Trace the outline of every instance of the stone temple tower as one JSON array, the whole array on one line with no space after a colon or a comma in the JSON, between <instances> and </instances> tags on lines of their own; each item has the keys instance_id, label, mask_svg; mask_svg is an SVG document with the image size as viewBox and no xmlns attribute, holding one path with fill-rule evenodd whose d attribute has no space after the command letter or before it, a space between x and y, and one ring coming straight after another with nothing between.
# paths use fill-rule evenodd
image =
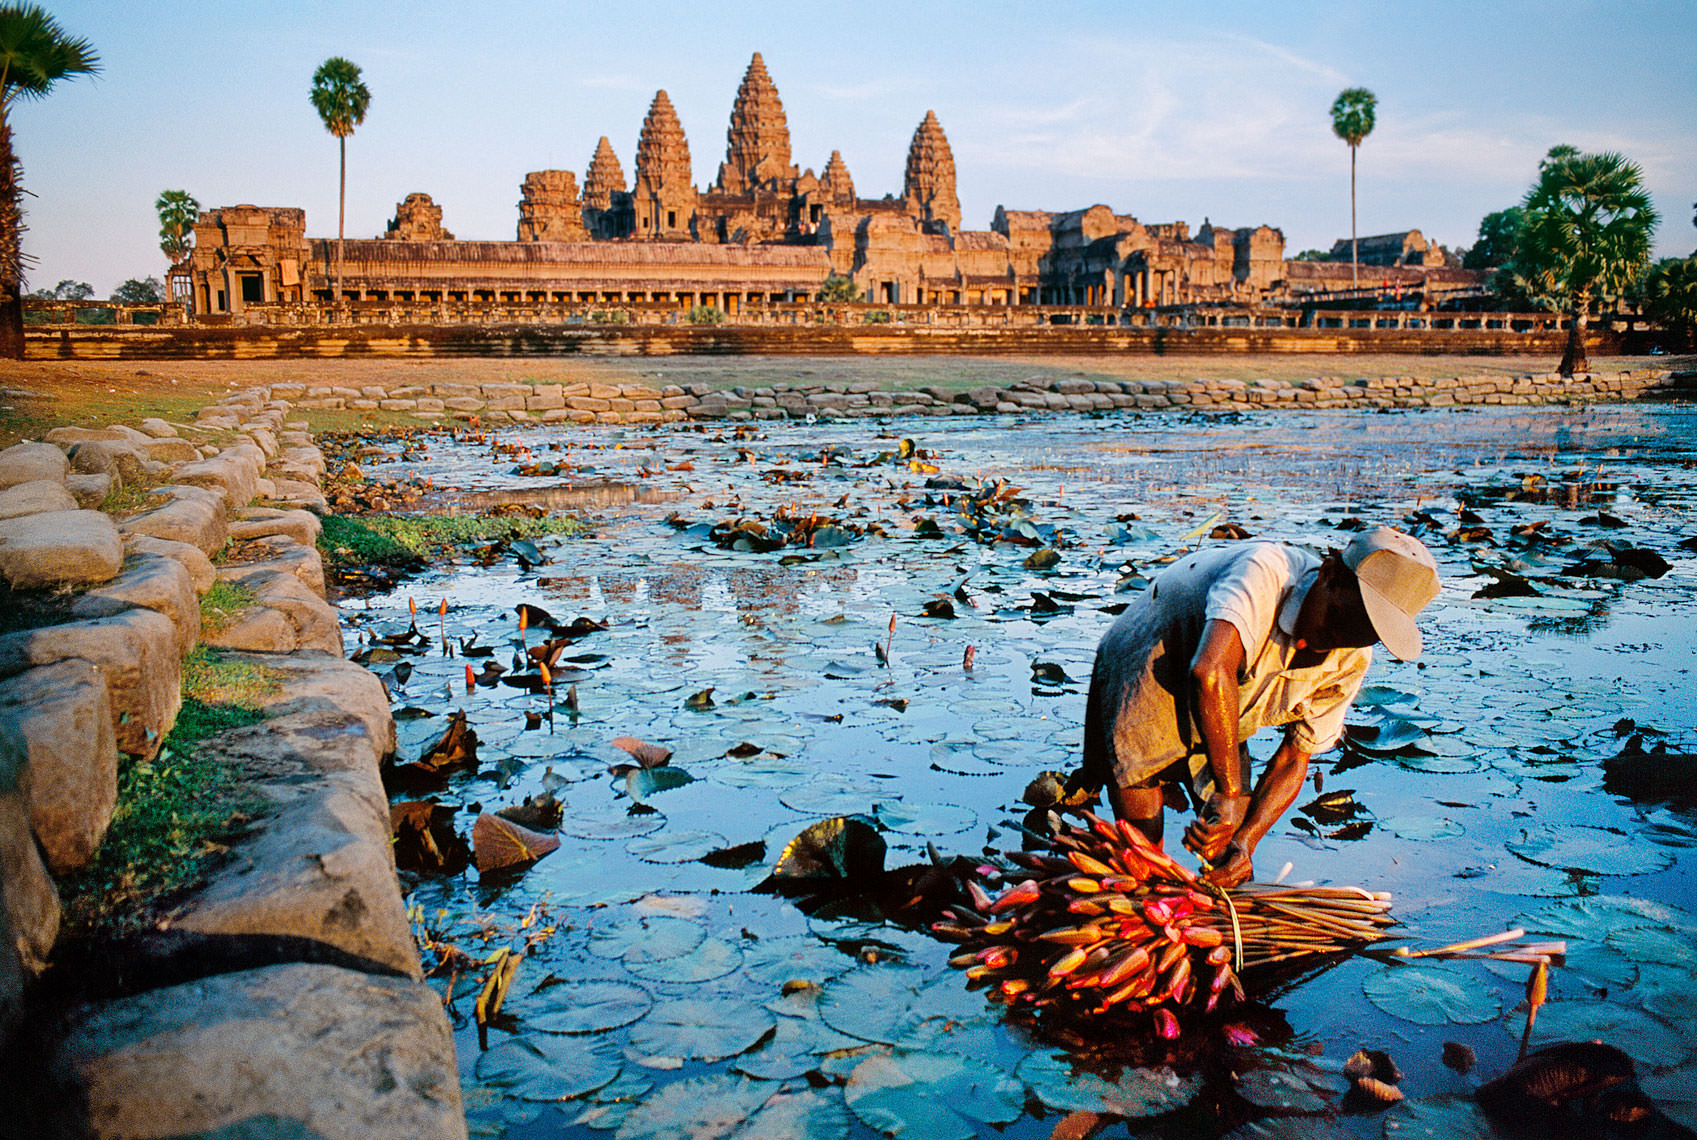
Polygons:
<instances>
[{"instance_id":1,"label":"stone temple tower","mask_svg":"<svg viewBox=\"0 0 1697 1140\"><path fill-rule=\"evenodd\" d=\"M956 192L956 171L949 143L933 111L928 110L912 139L905 167L903 197L926 229L954 234L960 231L961 211Z\"/></svg>"},{"instance_id":2,"label":"stone temple tower","mask_svg":"<svg viewBox=\"0 0 1697 1140\"><path fill-rule=\"evenodd\" d=\"M546 170L528 173L521 187L517 240L521 242L541 241L581 242L588 238L582 221L575 175L571 171Z\"/></svg>"},{"instance_id":3,"label":"stone temple tower","mask_svg":"<svg viewBox=\"0 0 1697 1140\"><path fill-rule=\"evenodd\" d=\"M820 189L824 196L834 204L853 207L855 199L855 191L851 175L839 150L833 150L822 175L819 180Z\"/></svg>"},{"instance_id":4,"label":"stone temple tower","mask_svg":"<svg viewBox=\"0 0 1697 1140\"><path fill-rule=\"evenodd\" d=\"M626 189L622 167L607 137L601 136L584 179L582 202L583 221L592 236L600 240L627 236L630 230L630 196Z\"/></svg>"},{"instance_id":5,"label":"stone temple tower","mask_svg":"<svg viewBox=\"0 0 1697 1140\"><path fill-rule=\"evenodd\" d=\"M635 237L652 239L661 238L686 239L691 236L691 224L697 201L697 193L693 185L690 154L684 131L666 92L660 89L656 95L641 129L637 150L633 202L635 217Z\"/></svg>"},{"instance_id":6,"label":"stone temple tower","mask_svg":"<svg viewBox=\"0 0 1697 1140\"><path fill-rule=\"evenodd\" d=\"M744 194L754 189L777 189L780 182L794 183L799 171L791 164L791 149L786 117L777 90L766 69L762 56L755 52L739 88L733 106L728 129L726 158L719 169L715 190L727 194Z\"/></svg>"}]
</instances>

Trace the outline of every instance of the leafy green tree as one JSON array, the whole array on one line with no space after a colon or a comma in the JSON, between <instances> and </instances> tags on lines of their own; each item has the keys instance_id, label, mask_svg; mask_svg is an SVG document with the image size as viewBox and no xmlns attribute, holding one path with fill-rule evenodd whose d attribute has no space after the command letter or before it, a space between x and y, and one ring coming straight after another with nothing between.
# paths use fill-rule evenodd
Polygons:
<instances>
[{"instance_id":1,"label":"leafy green tree","mask_svg":"<svg viewBox=\"0 0 1697 1140\"><path fill-rule=\"evenodd\" d=\"M346 58L332 57L321 64L314 74L309 98L327 130L339 140L340 163L339 214L334 299L339 299L342 291L343 247L345 227L346 139L365 119L372 96L362 79L361 69Z\"/></svg>"},{"instance_id":2,"label":"leafy green tree","mask_svg":"<svg viewBox=\"0 0 1697 1140\"><path fill-rule=\"evenodd\" d=\"M1569 337L1558 371L1566 377L1589 368L1584 342L1592 304L1617 299L1646 269L1653 234L1659 218L1644 187L1641 168L1618 153L1585 154L1569 146L1553 147L1540 166L1538 178L1522 202L1523 224L1513 257L1498 271L1535 303L1570 313Z\"/></svg>"},{"instance_id":3,"label":"leafy green tree","mask_svg":"<svg viewBox=\"0 0 1697 1140\"><path fill-rule=\"evenodd\" d=\"M1487 214L1480 222L1476 243L1467 251L1462 263L1464 268L1476 270L1496 268L1504 264L1513 254L1523 222L1523 212L1517 205Z\"/></svg>"},{"instance_id":4,"label":"leafy green tree","mask_svg":"<svg viewBox=\"0 0 1697 1140\"><path fill-rule=\"evenodd\" d=\"M827 276L816 296L818 301L828 303L851 303L861 301L862 293L851 278L833 273Z\"/></svg>"},{"instance_id":5,"label":"leafy green tree","mask_svg":"<svg viewBox=\"0 0 1697 1140\"><path fill-rule=\"evenodd\" d=\"M22 359L24 348L22 301L21 293L26 262L22 247L23 223L21 166L13 147L10 112L17 100L43 98L61 78L96 74L101 69L98 57L87 39L69 36L45 9L33 3L0 5L0 358Z\"/></svg>"},{"instance_id":6,"label":"leafy green tree","mask_svg":"<svg viewBox=\"0 0 1697 1140\"><path fill-rule=\"evenodd\" d=\"M159 233L160 247L170 266L177 266L193 248L193 228L200 214L200 203L185 190L164 190L155 201L155 209L160 225Z\"/></svg>"},{"instance_id":7,"label":"leafy green tree","mask_svg":"<svg viewBox=\"0 0 1697 1140\"><path fill-rule=\"evenodd\" d=\"M1643 282L1643 310L1665 330L1689 344L1697 340L1697 253L1690 257L1661 259L1651 270Z\"/></svg>"},{"instance_id":8,"label":"leafy green tree","mask_svg":"<svg viewBox=\"0 0 1697 1140\"><path fill-rule=\"evenodd\" d=\"M84 300L92 298L94 294L94 288L86 282L80 282L73 279L63 279L56 285L51 295L53 299L62 300Z\"/></svg>"},{"instance_id":9,"label":"leafy green tree","mask_svg":"<svg viewBox=\"0 0 1697 1140\"><path fill-rule=\"evenodd\" d=\"M111 295L110 300L121 303L156 303L165 300L164 287L159 278L152 276L141 279L128 279L116 288Z\"/></svg>"},{"instance_id":10,"label":"leafy green tree","mask_svg":"<svg viewBox=\"0 0 1697 1140\"><path fill-rule=\"evenodd\" d=\"M1358 249L1356 218L1356 153L1360 144L1375 127L1376 95L1364 88L1349 88L1341 92L1331 106L1330 112L1334 134L1349 145L1351 156L1351 239L1352 287L1359 287Z\"/></svg>"},{"instance_id":11,"label":"leafy green tree","mask_svg":"<svg viewBox=\"0 0 1697 1140\"><path fill-rule=\"evenodd\" d=\"M1292 260L1304 262L1326 262L1330 260L1329 252L1318 249L1311 248L1300 251Z\"/></svg>"}]
</instances>

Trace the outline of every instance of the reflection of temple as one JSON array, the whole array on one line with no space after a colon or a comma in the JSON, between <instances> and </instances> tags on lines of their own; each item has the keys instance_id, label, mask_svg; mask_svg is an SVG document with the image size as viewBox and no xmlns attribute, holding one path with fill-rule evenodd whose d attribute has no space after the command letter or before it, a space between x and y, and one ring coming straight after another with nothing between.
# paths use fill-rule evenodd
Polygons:
<instances>
[{"instance_id":1,"label":"reflection of temple","mask_svg":"<svg viewBox=\"0 0 1697 1140\"><path fill-rule=\"evenodd\" d=\"M408 194L381 240L348 240L342 249L341 299L433 306L453 302L710 305L734 314L743 304L812 299L831 273L851 280L864 299L886 304L1149 306L1261 301L1289 280L1282 232L1266 225L1228 230L1205 222L1193 238L1184 222L1149 225L1100 205L1060 213L998 209L989 231L963 230L952 150L938 118L928 110L911 138L900 196L860 198L842 154L833 150L820 175L793 163L786 114L760 54L754 54L733 102L724 158L710 187L696 188L688 140L666 91L657 92L639 132L631 186L607 137L600 138L581 185L572 171L532 171L522 183L516 241L457 241L442 226L442 212L425 193ZM190 270L198 313L234 313L251 304L333 299L337 243L305 236L304 211L240 206L205 212L198 223ZM1333 282L1330 265L1301 273L1307 288L1348 288L1347 263ZM1407 241L1390 265L1411 264Z\"/></svg>"}]
</instances>

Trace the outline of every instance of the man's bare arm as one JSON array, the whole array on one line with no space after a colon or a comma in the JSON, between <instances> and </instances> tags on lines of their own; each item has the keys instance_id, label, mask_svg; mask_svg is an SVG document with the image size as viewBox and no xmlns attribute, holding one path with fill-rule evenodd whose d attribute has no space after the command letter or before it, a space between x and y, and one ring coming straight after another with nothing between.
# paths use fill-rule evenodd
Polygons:
<instances>
[{"instance_id":1,"label":"man's bare arm","mask_svg":"<svg viewBox=\"0 0 1697 1140\"><path fill-rule=\"evenodd\" d=\"M1190 671L1198 723L1215 789L1200 819L1187 830L1186 845L1213 863L1242 824L1251 799L1243 781L1239 736L1240 700L1238 679L1246 654L1238 629L1229 622L1215 619L1207 623Z\"/></svg>"}]
</instances>

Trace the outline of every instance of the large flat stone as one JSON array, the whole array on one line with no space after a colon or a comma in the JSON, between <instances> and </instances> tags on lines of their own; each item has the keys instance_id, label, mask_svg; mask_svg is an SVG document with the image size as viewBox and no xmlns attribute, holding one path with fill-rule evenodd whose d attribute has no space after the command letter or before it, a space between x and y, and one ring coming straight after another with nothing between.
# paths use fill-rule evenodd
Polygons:
<instances>
[{"instance_id":1,"label":"large flat stone","mask_svg":"<svg viewBox=\"0 0 1697 1140\"><path fill-rule=\"evenodd\" d=\"M229 524L229 535L232 540L245 541L275 535L286 535L307 546L315 545L322 530L322 523L317 515L305 510L251 507L240 512L240 517Z\"/></svg>"},{"instance_id":2,"label":"large flat stone","mask_svg":"<svg viewBox=\"0 0 1697 1140\"><path fill-rule=\"evenodd\" d=\"M71 615L79 619L93 619L111 616L133 607L142 607L161 613L171 620L177 632L177 654L183 657L194 647L200 637L201 623L198 594L191 573L179 560L166 556L135 551L133 547L118 576L103 585L88 591L71 606Z\"/></svg>"},{"instance_id":3,"label":"large flat stone","mask_svg":"<svg viewBox=\"0 0 1697 1140\"><path fill-rule=\"evenodd\" d=\"M212 458L179 464L172 469L172 477L175 482L204 487L218 491L225 499L228 510L235 511L247 506L254 498L257 482L265 468L265 455L252 442L229 446Z\"/></svg>"},{"instance_id":4,"label":"large flat stone","mask_svg":"<svg viewBox=\"0 0 1697 1140\"><path fill-rule=\"evenodd\" d=\"M0 489L39 480L62 482L70 469L64 452L50 443L24 442L0 451Z\"/></svg>"},{"instance_id":5,"label":"large flat stone","mask_svg":"<svg viewBox=\"0 0 1697 1140\"><path fill-rule=\"evenodd\" d=\"M227 577L238 577L245 573L262 570L277 571L292 574L321 598L326 594L322 555L314 544L303 543L288 535L274 534L250 540L234 550L233 556L242 560L221 567L220 573Z\"/></svg>"},{"instance_id":6,"label":"large flat stone","mask_svg":"<svg viewBox=\"0 0 1697 1140\"><path fill-rule=\"evenodd\" d=\"M463 1140L466 1135L452 1034L439 997L419 983L328 966L294 964L221 975L116 1001L79 1012L53 1061L68 1086L56 1096L61 1118L43 1123L50 1134L133 1140L195 1137L252 1140Z\"/></svg>"},{"instance_id":7,"label":"large flat stone","mask_svg":"<svg viewBox=\"0 0 1697 1140\"><path fill-rule=\"evenodd\" d=\"M141 446L152 460L165 463L192 462L201 459L199 451L192 442L179 437L151 439Z\"/></svg>"},{"instance_id":8,"label":"large flat stone","mask_svg":"<svg viewBox=\"0 0 1697 1140\"><path fill-rule=\"evenodd\" d=\"M66 623L44 629L19 631L0 636L0 677L11 676L31 668L79 658L101 667L109 695L117 745L121 751L146 758L156 755L181 706L181 658L176 651L177 633L170 619L152 610L136 608L102 619Z\"/></svg>"},{"instance_id":9,"label":"large flat stone","mask_svg":"<svg viewBox=\"0 0 1697 1140\"><path fill-rule=\"evenodd\" d=\"M99 509L113 489L114 481L109 475L73 473L66 476L65 485L70 494L74 497L76 506L83 509Z\"/></svg>"},{"instance_id":10,"label":"large flat stone","mask_svg":"<svg viewBox=\"0 0 1697 1140\"><path fill-rule=\"evenodd\" d=\"M324 598L292 573L267 566L254 567L236 566L219 568L219 579L232 581L253 590L257 603L223 631L203 631L202 639L206 644L230 649L272 653L287 653L310 649L339 656L344 653L339 614ZM283 616L288 624L281 626L267 610Z\"/></svg>"},{"instance_id":11,"label":"large flat stone","mask_svg":"<svg viewBox=\"0 0 1697 1140\"><path fill-rule=\"evenodd\" d=\"M266 719L261 723L220 734L215 741L222 755L238 758L262 771L286 771L269 767L277 756L291 757L319 772L376 769L380 761L396 749L396 734L388 695L376 674L341 657L306 655L280 656L252 653L230 652L218 655L222 661L263 668L280 683L275 691L256 699Z\"/></svg>"},{"instance_id":12,"label":"large flat stone","mask_svg":"<svg viewBox=\"0 0 1697 1140\"><path fill-rule=\"evenodd\" d=\"M117 574L122 560L122 543L117 529L107 515L95 510L64 510L24 515L0 521L0 577L17 589L97 583L107 581Z\"/></svg>"},{"instance_id":13,"label":"large flat stone","mask_svg":"<svg viewBox=\"0 0 1697 1140\"><path fill-rule=\"evenodd\" d=\"M154 555L172 558L181 564L188 573L197 595L206 593L216 581L216 573L212 562L199 547L183 542L136 533L126 538L125 545L126 555Z\"/></svg>"},{"instance_id":14,"label":"large flat stone","mask_svg":"<svg viewBox=\"0 0 1697 1140\"><path fill-rule=\"evenodd\" d=\"M18 484L0 491L0 520L53 511L70 511L79 509L79 503L63 482L54 480L38 480L30 482Z\"/></svg>"},{"instance_id":15,"label":"large flat stone","mask_svg":"<svg viewBox=\"0 0 1697 1140\"><path fill-rule=\"evenodd\" d=\"M223 496L216 491L199 486L172 485L159 488L157 493L167 496L169 500L160 506L122 520L118 525L124 535L146 535L191 544L210 556L222 549L227 537L227 510Z\"/></svg>"},{"instance_id":16,"label":"large flat stone","mask_svg":"<svg viewBox=\"0 0 1697 1140\"><path fill-rule=\"evenodd\" d=\"M15 788L27 802L31 826L53 874L60 875L85 867L104 837L111 820L117 795L117 754L110 698L100 668L84 660L68 660L30 670L0 682L0 794Z\"/></svg>"},{"instance_id":17,"label":"large flat stone","mask_svg":"<svg viewBox=\"0 0 1697 1140\"><path fill-rule=\"evenodd\" d=\"M155 478L165 472L165 465L151 458L141 444L126 439L122 440L91 440L72 444L66 454L72 471L87 474L106 474L126 484L134 484Z\"/></svg>"},{"instance_id":18,"label":"large flat stone","mask_svg":"<svg viewBox=\"0 0 1697 1140\"><path fill-rule=\"evenodd\" d=\"M272 486L264 495L265 500L280 506L303 509L318 515L329 514L329 507L326 498L315 484L297 479L279 478L271 481Z\"/></svg>"}]
</instances>

